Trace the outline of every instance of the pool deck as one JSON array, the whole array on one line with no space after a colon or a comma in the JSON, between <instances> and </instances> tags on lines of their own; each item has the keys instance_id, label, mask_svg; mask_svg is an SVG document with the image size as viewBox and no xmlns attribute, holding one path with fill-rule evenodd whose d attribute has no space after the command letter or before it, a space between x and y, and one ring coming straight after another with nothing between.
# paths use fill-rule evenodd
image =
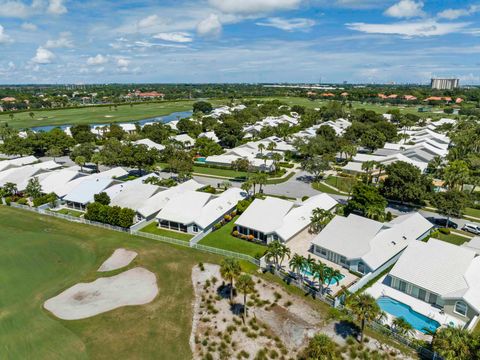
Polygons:
<instances>
[{"instance_id":1,"label":"pool deck","mask_svg":"<svg viewBox=\"0 0 480 360\"><path fill-rule=\"evenodd\" d=\"M309 232L307 228L299 233L286 243L286 245L291 251L291 257L295 253L302 256L306 257L310 256L316 260L320 260L320 261L328 266L340 271L345 277L339 281L339 284L335 283L333 285L329 285L327 290L330 295L335 296L342 288L344 286L348 288L351 284L355 283L358 279L358 277L349 272L349 271L341 266L321 257L318 256L311 251L311 242L316 235ZM311 280L311 276L307 278Z\"/></svg>"},{"instance_id":2,"label":"pool deck","mask_svg":"<svg viewBox=\"0 0 480 360\"><path fill-rule=\"evenodd\" d=\"M452 322L456 327L459 326L463 327L466 324L462 320L444 313L438 308L434 307L427 303L393 288L384 283L387 275L385 275L371 287L365 290L365 292L371 295L376 299L377 299L383 296L387 296L411 307L415 311L425 316L438 322L443 326L451 325ZM416 330L417 337L422 338L426 336L426 335ZM387 314L389 325L393 319L393 315Z\"/></svg>"}]
</instances>

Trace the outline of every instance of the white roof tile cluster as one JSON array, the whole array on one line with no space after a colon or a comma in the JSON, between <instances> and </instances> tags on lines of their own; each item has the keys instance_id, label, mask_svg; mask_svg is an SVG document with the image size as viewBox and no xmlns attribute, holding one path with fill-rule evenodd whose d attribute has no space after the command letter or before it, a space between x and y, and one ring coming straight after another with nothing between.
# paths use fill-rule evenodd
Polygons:
<instances>
[{"instance_id":1,"label":"white roof tile cluster","mask_svg":"<svg viewBox=\"0 0 480 360\"><path fill-rule=\"evenodd\" d=\"M26 165L21 167L13 167L6 170L0 172L0 186L4 186L7 183L12 183L16 185L18 191L23 191L26 187L29 179L45 171L33 165Z\"/></svg>"},{"instance_id":2,"label":"white roof tile cluster","mask_svg":"<svg viewBox=\"0 0 480 360\"><path fill-rule=\"evenodd\" d=\"M432 224L417 212L412 214L402 215L387 223L383 223L352 214L347 217L336 216L315 238L312 243L343 256L349 260L360 259L373 270L374 270L403 250L410 244L427 232L432 228Z\"/></svg>"},{"instance_id":3,"label":"white roof tile cluster","mask_svg":"<svg viewBox=\"0 0 480 360\"><path fill-rule=\"evenodd\" d=\"M217 144L219 141L219 140L214 131L210 131L208 132L204 132L198 135L200 136L197 137L202 138L200 137L205 137L216 142Z\"/></svg>"},{"instance_id":4,"label":"white roof tile cluster","mask_svg":"<svg viewBox=\"0 0 480 360\"><path fill-rule=\"evenodd\" d=\"M0 172L14 167L20 167L26 165L32 164L37 162L38 160L36 157L32 156L25 156L27 157L22 157L13 159L0 161Z\"/></svg>"},{"instance_id":5,"label":"white roof tile cluster","mask_svg":"<svg viewBox=\"0 0 480 360\"><path fill-rule=\"evenodd\" d=\"M161 151L165 149L165 146L157 143L149 139L139 139L141 140L134 141L133 144L136 145L144 145L148 147L150 149L155 149L159 151Z\"/></svg>"},{"instance_id":6,"label":"white roof tile cluster","mask_svg":"<svg viewBox=\"0 0 480 360\"><path fill-rule=\"evenodd\" d=\"M414 242L406 249L390 272L391 275L437 294L446 299L463 299L478 312L480 312L480 258L474 251L464 247L454 245L435 239L431 239L427 242Z\"/></svg>"},{"instance_id":7,"label":"white roof tile cluster","mask_svg":"<svg viewBox=\"0 0 480 360\"><path fill-rule=\"evenodd\" d=\"M179 142L185 145L189 145L193 146L195 144L195 140L187 134L180 134L178 135L172 136L170 137L171 139Z\"/></svg>"},{"instance_id":8,"label":"white roof tile cluster","mask_svg":"<svg viewBox=\"0 0 480 360\"><path fill-rule=\"evenodd\" d=\"M336 206L337 202L327 194L321 194L310 198L304 202L299 204L289 201L273 197L267 197L264 199L256 199L237 220L235 224L244 227L262 232L266 234L276 233L282 239L286 241L310 224L310 219L313 209L318 208L329 210Z\"/></svg>"}]
</instances>

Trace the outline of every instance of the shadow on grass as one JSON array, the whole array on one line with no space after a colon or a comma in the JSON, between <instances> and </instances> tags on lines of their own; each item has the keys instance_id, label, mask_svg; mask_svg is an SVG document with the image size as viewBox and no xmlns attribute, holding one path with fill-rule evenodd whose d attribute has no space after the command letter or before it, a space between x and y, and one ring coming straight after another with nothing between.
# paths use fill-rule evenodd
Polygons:
<instances>
[{"instance_id":1,"label":"shadow on grass","mask_svg":"<svg viewBox=\"0 0 480 360\"><path fill-rule=\"evenodd\" d=\"M354 338L357 338L360 332L360 330L358 326L352 322L346 320L342 320L336 323L335 322L334 329L335 333L345 339L350 336Z\"/></svg>"}]
</instances>

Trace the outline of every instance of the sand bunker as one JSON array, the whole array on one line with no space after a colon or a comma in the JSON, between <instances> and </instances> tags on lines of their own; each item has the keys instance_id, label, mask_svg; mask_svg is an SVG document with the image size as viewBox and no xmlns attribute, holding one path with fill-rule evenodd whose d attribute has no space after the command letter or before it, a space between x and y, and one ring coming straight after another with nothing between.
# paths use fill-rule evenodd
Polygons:
<instances>
[{"instance_id":1,"label":"sand bunker","mask_svg":"<svg viewBox=\"0 0 480 360\"><path fill-rule=\"evenodd\" d=\"M102 264L98 270L99 272L103 272L115 270L129 265L138 254L136 252L128 250L121 248L115 250L113 254Z\"/></svg>"},{"instance_id":2,"label":"sand bunker","mask_svg":"<svg viewBox=\"0 0 480 360\"><path fill-rule=\"evenodd\" d=\"M44 308L48 310L58 317L65 320L76 320L90 317L121 307L131 305L141 305L149 303L155 298L158 293L158 289L155 274L141 267L137 267L112 277L103 277L89 283L80 283L73 286L56 296L48 300L44 304Z\"/></svg>"}]
</instances>

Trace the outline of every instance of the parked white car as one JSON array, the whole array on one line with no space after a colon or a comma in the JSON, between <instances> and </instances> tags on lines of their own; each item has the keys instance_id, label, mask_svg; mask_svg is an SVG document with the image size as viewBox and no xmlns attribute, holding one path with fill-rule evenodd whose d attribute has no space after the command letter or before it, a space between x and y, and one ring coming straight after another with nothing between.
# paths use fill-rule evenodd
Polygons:
<instances>
[{"instance_id":1,"label":"parked white car","mask_svg":"<svg viewBox=\"0 0 480 360\"><path fill-rule=\"evenodd\" d=\"M465 231L478 235L480 235L480 226L474 225L476 224L466 223L462 228L463 231Z\"/></svg>"}]
</instances>

